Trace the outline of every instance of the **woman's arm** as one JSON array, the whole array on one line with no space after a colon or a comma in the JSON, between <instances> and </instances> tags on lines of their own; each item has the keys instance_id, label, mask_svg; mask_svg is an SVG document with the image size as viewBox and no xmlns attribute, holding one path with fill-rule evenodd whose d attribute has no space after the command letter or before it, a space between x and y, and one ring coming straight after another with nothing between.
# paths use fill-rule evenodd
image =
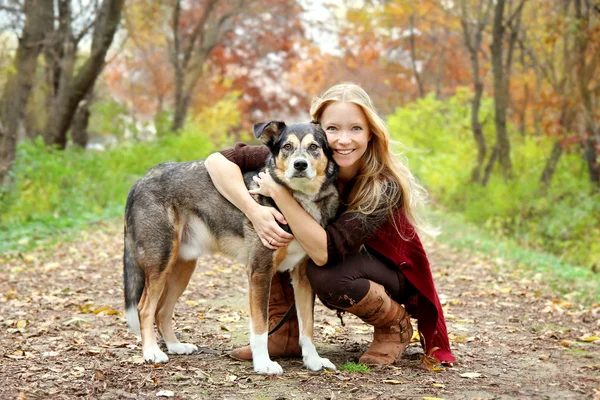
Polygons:
<instances>
[{"instance_id":1,"label":"woman's arm","mask_svg":"<svg viewBox=\"0 0 600 400\"><path fill-rule=\"evenodd\" d=\"M381 201L381 207L369 214L355 213L344 213L323 229L299 204L293 197L287 189L275 182L269 174L262 172L253 179L260 187L249 192L253 194L261 194L272 198L286 218L295 238L301 245L316 265L322 266L330 262L336 262L347 255L357 252L387 220L385 202Z\"/></svg>"},{"instance_id":2,"label":"woman's arm","mask_svg":"<svg viewBox=\"0 0 600 400\"><path fill-rule=\"evenodd\" d=\"M282 213L286 216L287 222L296 239L316 265L321 266L325 265L328 260L328 244L326 231L313 218L292 196L288 190L282 186L278 185L272 193L272 197Z\"/></svg>"},{"instance_id":3,"label":"woman's arm","mask_svg":"<svg viewBox=\"0 0 600 400\"><path fill-rule=\"evenodd\" d=\"M328 260L328 241L326 231L314 219L293 197L287 188L275 182L267 172L262 172L253 178L259 187L248 192L254 194L261 194L272 198L285 217L290 228L293 233L295 238L317 266L324 266Z\"/></svg>"},{"instance_id":4,"label":"woman's arm","mask_svg":"<svg viewBox=\"0 0 600 400\"><path fill-rule=\"evenodd\" d=\"M260 206L252 197L248 191L244 182L241 170L237 165L229 160L219 153L213 153L205 160L205 165L213 183L220 193L235 206L243 212L253 225L263 244L270 249L274 249L288 244L294 237L282 229L277 222L284 224L288 223L283 215L273 207Z\"/></svg>"}]
</instances>

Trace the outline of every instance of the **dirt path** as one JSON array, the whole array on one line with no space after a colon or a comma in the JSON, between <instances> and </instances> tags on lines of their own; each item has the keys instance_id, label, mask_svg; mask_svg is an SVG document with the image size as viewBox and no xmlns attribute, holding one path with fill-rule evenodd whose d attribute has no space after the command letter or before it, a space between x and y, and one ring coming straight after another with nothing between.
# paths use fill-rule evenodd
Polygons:
<instances>
[{"instance_id":1,"label":"dirt path","mask_svg":"<svg viewBox=\"0 0 600 400\"><path fill-rule=\"evenodd\" d=\"M528 277L524 270L506 265L503 261L455 250L436 242L426 242L440 296L444 304L451 341L458 363L452 368L426 369L420 360L420 345L415 342L396 365L364 373L343 371L312 373L302 368L301 360L283 360L284 376L267 378L253 374L250 363L235 361L226 356L229 349L247 342L246 279L243 267L218 256L202 261L176 312L177 328L185 339L202 347L202 353L189 356L173 356L164 367L142 363L140 345L127 329L122 313L122 226L113 222L83 233L78 240L48 249L10 257L0 256L0 399L155 398L162 394L184 399L415 399L432 398L457 399L600 399L600 340L592 341L594 336L600 336L600 303L587 309L555 295L546 287L542 276ZM343 327L334 313L317 304L315 335L318 349L339 367L357 360L371 338L371 330L353 316L346 316Z\"/></svg>"}]
</instances>

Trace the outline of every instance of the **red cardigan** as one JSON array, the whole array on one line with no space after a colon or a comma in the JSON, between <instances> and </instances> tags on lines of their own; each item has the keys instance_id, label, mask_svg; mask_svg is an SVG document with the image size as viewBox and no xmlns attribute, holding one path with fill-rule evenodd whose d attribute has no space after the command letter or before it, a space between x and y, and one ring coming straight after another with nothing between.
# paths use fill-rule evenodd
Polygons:
<instances>
[{"instance_id":1,"label":"red cardigan","mask_svg":"<svg viewBox=\"0 0 600 400\"><path fill-rule=\"evenodd\" d=\"M418 236L406 218L403 212L399 211L396 215L396 223L404 235L412 239L406 240L402 239L391 221L380 227L366 243L370 247L395 263L405 276L418 291L416 298L410 303L405 305L409 313L416 318L426 354L430 353L440 361L453 363L456 361L451 351L444 317L441 304L435 287L427 255Z\"/></svg>"}]
</instances>

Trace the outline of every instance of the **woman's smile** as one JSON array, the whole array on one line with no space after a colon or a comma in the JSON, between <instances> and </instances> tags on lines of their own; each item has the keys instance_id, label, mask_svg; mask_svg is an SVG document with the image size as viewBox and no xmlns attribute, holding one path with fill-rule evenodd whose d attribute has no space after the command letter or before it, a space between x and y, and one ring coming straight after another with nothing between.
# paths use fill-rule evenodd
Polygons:
<instances>
[{"instance_id":1,"label":"woman's smile","mask_svg":"<svg viewBox=\"0 0 600 400\"><path fill-rule=\"evenodd\" d=\"M334 153L335 152L341 155L348 155L352 153L355 149L343 149L345 150L339 149L334 149Z\"/></svg>"}]
</instances>

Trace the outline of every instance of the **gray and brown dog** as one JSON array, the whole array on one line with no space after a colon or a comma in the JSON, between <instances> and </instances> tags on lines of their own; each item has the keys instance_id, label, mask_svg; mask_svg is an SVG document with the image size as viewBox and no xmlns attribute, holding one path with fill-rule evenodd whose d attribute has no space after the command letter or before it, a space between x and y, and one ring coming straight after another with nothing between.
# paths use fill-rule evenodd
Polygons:
<instances>
[{"instance_id":1,"label":"gray and brown dog","mask_svg":"<svg viewBox=\"0 0 600 400\"><path fill-rule=\"evenodd\" d=\"M173 329L172 318L176 302L186 288L195 268L198 256L218 252L224 253L246 263L249 281L250 337L254 370L262 374L282 374L282 367L270 359L268 352L268 306L271 278L278 271L290 270L295 296L304 365L311 370L336 367L327 359L319 357L313 342L313 318L314 296L306 276L306 254L296 240L274 251L263 246L251 223L243 214L216 190L202 161L180 163L163 163L154 167L132 187L126 202L124 244L124 288L128 324L134 333L141 334L143 354L146 361L158 363L169 361L167 355L159 349L154 332L155 321L170 354L190 354L198 350L195 345L178 342ZM303 123L287 126L282 122L272 121L254 126L254 134L272 151L265 168L277 182L286 186L301 205L324 227L335 215L340 201L335 185L337 170L323 130L317 123ZM257 187L252 178L260 171L244 174L244 179L249 189ZM254 198L262 205L274 205L271 199L257 194Z\"/></svg>"}]
</instances>

